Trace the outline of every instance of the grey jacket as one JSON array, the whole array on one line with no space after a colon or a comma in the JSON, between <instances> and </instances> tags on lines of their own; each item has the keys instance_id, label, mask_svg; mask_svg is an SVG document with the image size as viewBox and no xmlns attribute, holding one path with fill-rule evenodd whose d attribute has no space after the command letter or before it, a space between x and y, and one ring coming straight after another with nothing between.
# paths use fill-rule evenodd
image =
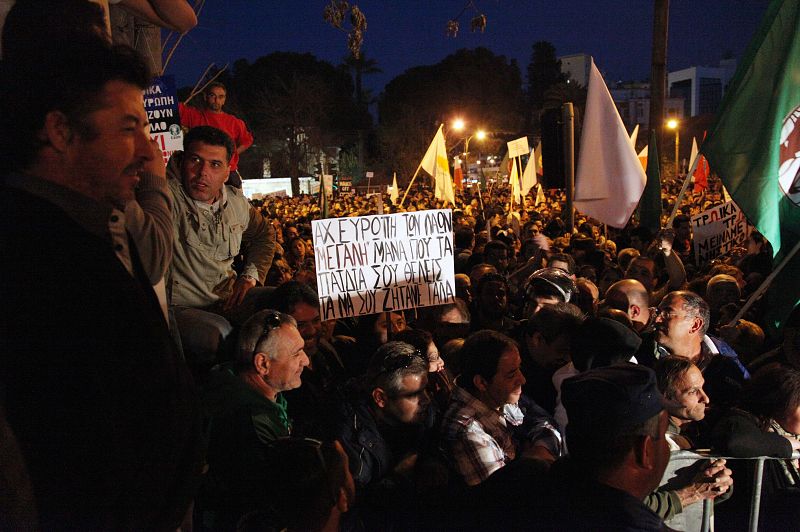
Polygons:
<instances>
[{"instance_id":1,"label":"grey jacket","mask_svg":"<svg viewBox=\"0 0 800 532\"><path fill-rule=\"evenodd\" d=\"M224 185L220 213L215 214L199 205L184 191L180 175L180 162L184 153L176 152L172 157L167 167L167 182L172 195L174 238L173 260L167 276L167 291L170 304L201 308L206 308L225 301L230 294L237 275L233 268L234 258L244 250L244 257L242 275L250 276L262 284L271 265L276 242L274 229L249 202L240 189Z\"/></svg>"}]
</instances>

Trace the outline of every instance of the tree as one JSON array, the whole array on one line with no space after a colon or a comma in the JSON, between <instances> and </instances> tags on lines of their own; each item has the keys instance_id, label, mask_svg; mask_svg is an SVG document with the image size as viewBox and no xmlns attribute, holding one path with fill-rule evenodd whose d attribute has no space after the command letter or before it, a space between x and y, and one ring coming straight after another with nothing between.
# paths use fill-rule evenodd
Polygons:
<instances>
[{"instance_id":1,"label":"tree","mask_svg":"<svg viewBox=\"0 0 800 532\"><path fill-rule=\"evenodd\" d=\"M252 65L244 61L237 61L231 79L231 94L236 95L234 104L253 131L257 145L242 156L253 154L247 158L249 163L260 169L263 158L269 158L274 174L291 175L293 193L299 193L299 177L301 173L310 174L314 172L322 150L330 146L338 146L356 140L358 128L369 119L353 100L353 86L349 76L329 63L320 60L310 54L278 52L257 59Z\"/></svg>"},{"instance_id":2,"label":"tree","mask_svg":"<svg viewBox=\"0 0 800 532\"><path fill-rule=\"evenodd\" d=\"M368 111L368 107L374 100L370 91L363 88L363 76L383 72L378 66L376 60L366 58L363 53L357 57L351 54L345 58L344 62L340 67L351 73L355 91L354 96L356 104L361 111L361 115L370 120L363 122L358 130L358 138L356 148L357 166L351 169L351 175L355 177L361 177L364 173L365 146L366 136L372 127L371 116Z\"/></svg>"},{"instance_id":3,"label":"tree","mask_svg":"<svg viewBox=\"0 0 800 532\"><path fill-rule=\"evenodd\" d=\"M528 112L527 121L534 131L539 129L539 115L544 108L545 100L545 95L548 89L557 84L567 80L567 76L561 72L561 63L556 56L556 49L550 42L544 41L534 42L531 60L527 68L528 86Z\"/></svg>"},{"instance_id":4,"label":"tree","mask_svg":"<svg viewBox=\"0 0 800 532\"><path fill-rule=\"evenodd\" d=\"M482 128L496 136L515 136L521 131L524 102L520 69L515 61L499 56L484 48L477 48L472 50L462 49L449 56L436 65L415 67L408 70L388 83L379 100L379 136L381 159L386 165L385 171L388 176L396 169L399 179L409 180L439 125L459 115L467 120L470 128ZM452 146L459 138L448 138L448 145ZM470 144L476 149L481 149L475 144Z\"/></svg>"}]
</instances>

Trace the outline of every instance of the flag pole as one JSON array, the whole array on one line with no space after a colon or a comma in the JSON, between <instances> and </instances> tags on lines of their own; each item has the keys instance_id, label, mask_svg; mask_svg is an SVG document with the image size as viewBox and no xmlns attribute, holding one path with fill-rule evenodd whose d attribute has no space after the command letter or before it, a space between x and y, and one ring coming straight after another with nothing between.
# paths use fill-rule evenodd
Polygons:
<instances>
[{"instance_id":1,"label":"flag pole","mask_svg":"<svg viewBox=\"0 0 800 532\"><path fill-rule=\"evenodd\" d=\"M421 168L422 162L423 161L421 161L412 178L407 188L399 205L401 208L409 192L411 187Z\"/></svg>"},{"instance_id":2,"label":"flag pole","mask_svg":"<svg viewBox=\"0 0 800 532\"><path fill-rule=\"evenodd\" d=\"M701 156L699 151L693 162L689 171L686 175L681 189L667 223L667 227L671 227L673 221L677 215L679 209L683 198L688 188L690 178L694 173L697 167L700 156Z\"/></svg>"},{"instance_id":3,"label":"flag pole","mask_svg":"<svg viewBox=\"0 0 800 532\"><path fill-rule=\"evenodd\" d=\"M759 287L750 297L734 318L728 323L735 325L744 315L755 302L769 287L775 278L786 265L789 261L800 249L800 239L789 252L774 269L766 279L762 283Z\"/></svg>"}]
</instances>

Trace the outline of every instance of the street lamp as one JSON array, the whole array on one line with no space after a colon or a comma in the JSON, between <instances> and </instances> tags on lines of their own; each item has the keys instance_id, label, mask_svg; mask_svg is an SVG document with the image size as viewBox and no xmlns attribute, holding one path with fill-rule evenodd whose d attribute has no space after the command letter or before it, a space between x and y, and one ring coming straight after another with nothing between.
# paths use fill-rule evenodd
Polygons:
<instances>
[{"instance_id":1,"label":"street lamp","mask_svg":"<svg viewBox=\"0 0 800 532\"><path fill-rule=\"evenodd\" d=\"M482 130L477 130L474 134L467 137L465 141L465 158L469 151L469 143L472 138L476 138L478 140L484 140L486 137L486 132Z\"/></svg>"},{"instance_id":2,"label":"street lamp","mask_svg":"<svg viewBox=\"0 0 800 532\"><path fill-rule=\"evenodd\" d=\"M666 125L670 129L675 130L675 176L677 177L679 174L679 124L678 120L673 118L668 120Z\"/></svg>"},{"instance_id":3,"label":"street lamp","mask_svg":"<svg viewBox=\"0 0 800 532\"><path fill-rule=\"evenodd\" d=\"M451 128L455 131L461 131L465 128L465 123L463 119L459 118L456 118L452 123Z\"/></svg>"},{"instance_id":4,"label":"street lamp","mask_svg":"<svg viewBox=\"0 0 800 532\"><path fill-rule=\"evenodd\" d=\"M469 136L465 140L465 145L464 158L465 166L464 171L465 179L468 174L468 164L469 144L471 139L475 138L480 141L485 139L487 135L485 131L481 130L477 130L475 133Z\"/></svg>"}]
</instances>

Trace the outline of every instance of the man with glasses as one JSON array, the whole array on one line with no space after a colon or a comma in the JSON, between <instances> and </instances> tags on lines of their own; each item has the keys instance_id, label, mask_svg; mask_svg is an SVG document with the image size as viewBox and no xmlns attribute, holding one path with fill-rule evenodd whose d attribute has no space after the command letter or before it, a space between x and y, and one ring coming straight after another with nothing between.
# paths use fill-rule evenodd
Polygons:
<instances>
[{"instance_id":1,"label":"man with glasses","mask_svg":"<svg viewBox=\"0 0 800 532\"><path fill-rule=\"evenodd\" d=\"M232 139L224 132L209 126L199 126L190 130L184 141L185 150L174 154L167 168L168 183L173 199L174 251L166 282L169 301L179 328L183 346L190 364L207 368L215 361L222 345L232 330L231 322L240 324L256 310L256 301L265 289L256 287L263 284L272 262L275 249L275 233L273 228L249 202L240 190L225 184L234 150ZM233 270L233 261L241 252L245 256L240 276Z\"/></svg>"},{"instance_id":2,"label":"man with glasses","mask_svg":"<svg viewBox=\"0 0 800 532\"><path fill-rule=\"evenodd\" d=\"M428 362L425 356L409 344L393 341L385 344L378 349L371 359L365 376L363 392L357 400L347 404L338 429L338 437L347 452L358 492L364 492L367 499L381 502L376 494L385 493L382 488L404 484L415 463L429 399L425 393L428 371Z\"/></svg>"},{"instance_id":3,"label":"man with glasses","mask_svg":"<svg viewBox=\"0 0 800 532\"><path fill-rule=\"evenodd\" d=\"M706 382L705 389L712 402L720 405L729 403L737 397L744 381L750 378L749 373L739 359L732 347L720 339L706 334L710 323L710 312L708 304L698 295L689 291L675 291L666 295L657 308L655 322L658 357L670 354L688 359L700 369Z\"/></svg>"},{"instance_id":4,"label":"man with glasses","mask_svg":"<svg viewBox=\"0 0 800 532\"><path fill-rule=\"evenodd\" d=\"M209 469L197 504L206 519L214 520L214 528L231 528L242 514L258 507L262 503L267 475L264 454L267 445L276 440L291 435L291 423L287 410L287 403L280 393L300 387L302 371L310 362L304 350L304 342L292 317L272 310L264 310L255 314L242 325L234 361L216 367L211 370L205 404L210 423L208 458Z\"/></svg>"}]
</instances>

